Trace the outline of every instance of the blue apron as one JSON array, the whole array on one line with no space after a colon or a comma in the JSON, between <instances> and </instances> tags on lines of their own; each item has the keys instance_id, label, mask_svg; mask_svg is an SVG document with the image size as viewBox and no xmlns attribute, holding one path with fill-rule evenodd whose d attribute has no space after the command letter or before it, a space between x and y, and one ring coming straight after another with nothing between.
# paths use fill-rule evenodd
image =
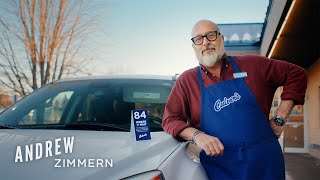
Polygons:
<instances>
[{"instance_id":1,"label":"blue apron","mask_svg":"<svg viewBox=\"0 0 320 180\"><path fill-rule=\"evenodd\" d=\"M207 156L203 150L200 153L200 160L210 179L266 179L270 180L285 179L285 171L284 160L281 148L278 141L274 136L269 121L259 106L258 102L245 82L243 78L222 81L205 88L203 83L200 66L198 72L201 94L201 118L200 122L201 130L208 134L219 138L225 148L223 156ZM229 57L236 74L240 72L233 58Z\"/></svg>"}]
</instances>

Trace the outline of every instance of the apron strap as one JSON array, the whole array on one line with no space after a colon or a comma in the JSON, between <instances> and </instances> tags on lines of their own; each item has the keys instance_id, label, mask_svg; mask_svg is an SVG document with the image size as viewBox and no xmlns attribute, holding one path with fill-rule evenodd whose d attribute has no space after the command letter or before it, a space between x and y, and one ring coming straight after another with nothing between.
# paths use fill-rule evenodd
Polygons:
<instances>
[{"instance_id":1,"label":"apron strap","mask_svg":"<svg viewBox=\"0 0 320 180\"><path fill-rule=\"evenodd\" d=\"M199 65L197 69L198 75L198 77L200 85L200 91L203 92L204 87L203 80L201 72L201 68Z\"/></svg>"},{"instance_id":2,"label":"apron strap","mask_svg":"<svg viewBox=\"0 0 320 180\"><path fill-rule=\"evenodd\" d=\"M235 73L239 73L240 71L232 56L228 56L228 58L229 58L232 65L234 69Z\"/></svg>"},{"instance_id":3,"label":"apron strap","mask_svg":"<svg viewBox=\"0 0 320 180\"><path fill-rule=\"evenodd\" d=\"M201 68L199 65L197 69L198 75L198 76L200 87L200 93L201 99L200 103L201 101L200 106L201 106L200 111L200 129L203 131L205 131L204 126L203 114L202 111L203 111L205 107L204 108L204 103L202 103L204 100L204 96L205 92L204 92L205 90L203 81L201 72Z\"/></svg>"}]
</instances>

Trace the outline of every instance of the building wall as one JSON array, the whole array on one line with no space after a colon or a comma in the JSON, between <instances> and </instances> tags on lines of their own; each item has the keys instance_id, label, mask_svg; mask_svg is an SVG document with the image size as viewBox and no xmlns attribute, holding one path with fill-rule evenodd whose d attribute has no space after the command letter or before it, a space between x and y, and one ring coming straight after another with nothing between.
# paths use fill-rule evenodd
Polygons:
<instances>
[{"instance_id":1,"label":"building wall","mask_svg":"<svg viewBox=\"0 0 320 180\"><path fill-rule=\"evenodd\" d=\"M320 77L320 58L318 58L318 59L308 70L308 86L306 94L305 108L305 112L304 114L309 133L309 145L310 143L309 152L310 154L317 157L318 158L320 158Z\"/></svg>"}]
</instances>

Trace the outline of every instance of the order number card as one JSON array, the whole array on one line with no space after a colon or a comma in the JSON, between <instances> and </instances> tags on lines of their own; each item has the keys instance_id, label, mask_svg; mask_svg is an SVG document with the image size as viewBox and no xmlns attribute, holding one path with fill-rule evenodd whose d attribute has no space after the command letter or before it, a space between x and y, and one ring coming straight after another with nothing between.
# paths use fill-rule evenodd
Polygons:
<instances>
[{"instance_id":1,"label":"order number card","mask_svg":"<svg viewBox=\"0 0 320 180\"><path fill-rule=\"evenodd\" d=\"M136 141L147 140L151 139L150 130L149 122L147 112L147 110L132 110L132 118L134 126L135 133L136 139Z\"/></svg>"}]
</instances>

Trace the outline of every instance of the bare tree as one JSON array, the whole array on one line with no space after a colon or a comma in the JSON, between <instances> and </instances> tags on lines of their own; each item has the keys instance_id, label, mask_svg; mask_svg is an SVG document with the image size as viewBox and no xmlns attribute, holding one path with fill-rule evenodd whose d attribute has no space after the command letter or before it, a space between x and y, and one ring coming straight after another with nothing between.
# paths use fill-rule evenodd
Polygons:
<instances>
[{"instance_id":1,"label":"bare tree","mask_svg":"<svg viewBox=\"0 0 320 180\"><path fill-rule=\"evenodd\" d=\"M90 59L87 55L80 55L82 46L86 39L91 29L90 28L94 19L88 12L87 1L81 0L16 0L12 1L5 1L8 15L4 16L0 16L0 84L24 96L36 89L52 81L63 78L63 76L74 75L78 73L86 73L85 68Z\"/></svg>"}]
</instances>

